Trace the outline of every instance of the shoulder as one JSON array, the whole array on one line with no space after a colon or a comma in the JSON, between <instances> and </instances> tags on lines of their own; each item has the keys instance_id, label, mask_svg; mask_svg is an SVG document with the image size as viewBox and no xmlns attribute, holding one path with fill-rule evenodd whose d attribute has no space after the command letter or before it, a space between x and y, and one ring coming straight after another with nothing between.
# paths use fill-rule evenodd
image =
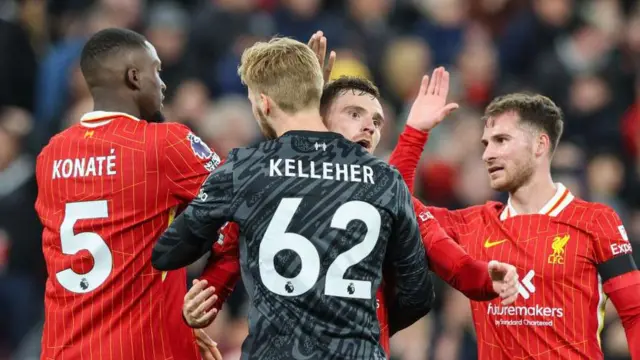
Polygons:
<instances>
[{"instance_id":1,"label":"shoulder","mask_svg":"<svg viewBox=\"0 0 640 360\"><path fill-rule=\"evenodd\" d=\"M595 202L591 202L576 198L572 202L560 215L560 220L576 228L584 230L597 238L614 236L619 237L619 236L626 237L626 232L618 214L611 206L601 203Z\"/></svg>"},{"instance_id":2,"label":"shoulder","mask_svg":"<svg viewBox=\"0 0 640 360\"><path fill-rule=\"evenodd\" d=\"M613 218L618 218L616 211L608 205L596 202L591 202L578 198L574 198L564 211L560 215L561 218L566 221L572 221L576 222L581 221L585 221L588 223L606 220Z\"/></svg>"},{"instance_id":3,"label":"shoulder","mask_svg":"<svg viewBox=\"0 0 640 360\"><path fill-rule=\"evenodd\" d=\"M38 160L42 157L46 156L46 154L52 151L61 146L67 142L71 139L79 134L78 129L81 126L76 124L58 133L50 138L47 144L43 147L38 156Z\"/></svg>"},{"instance_id":4,"label":"shoulder","mask_svg":"<svg viewBox=\"0 0 640 360\"><path fill-rule=\"evenodd\" d=\"M463 216L483 216L494 217L499 218L501 214L505 207L505 204L495 201L488 201L484 204L471 206L457 210L453 210Z\"/></svg>"},{"instance_id":5,"label":"shoulder","mask_svg":"<svg viewBox=\"0 0 640 360\"><path fill-rule=\"evenodd\" d=\"M160 136L168 139L172 138L177 139L186 139L189 134L193 134L190 128L183 124L172 122L156 123L152 123L144 121L141 121L144 127L145 131L150 132L155 132Z\"/></svg>"}]
</instances>

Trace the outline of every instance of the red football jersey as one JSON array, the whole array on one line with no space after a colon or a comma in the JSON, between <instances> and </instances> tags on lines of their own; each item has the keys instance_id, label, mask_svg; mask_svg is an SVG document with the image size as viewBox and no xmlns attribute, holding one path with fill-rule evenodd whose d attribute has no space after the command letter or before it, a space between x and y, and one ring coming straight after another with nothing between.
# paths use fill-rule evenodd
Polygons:
<instances>
[{"instance_id":1,"label":"red football jersey","mask_svg":"<svg viewBox=\"0 0 640 360\"><path fill-rule=\"evenodd\" d=\"M153 244L167 227L179 206L192 200L209 173L219 163L219 158L184 126L176 123L151 123L120 113L93 112L85 115L80 123L53 137L38 157L36 170L39 190L36 208L43 225L43 250L49 275L45 295L45 322L42 343L42 359L195 359L199 358L192 333L181 319L182 300L186 291L186 274L184 269L167 274L153 269L150 261Z\"/></svg>"},{"instance_id":2,"label":"red football jersey","mask_svg":"<svg viewBox=\"0 0 640 360\"><path fill-rule=\"evenodd\" d=\"M623 295L629 297L637 287L639 276L631 255L632 250L622 223L614 211L605 205L587 202L576 198L561 184L557 184L557 192L537 214L518 215L512 206L493 202L456 211L432 207L428 208L448 234L462 245L473 258L502 261L516 266L520 277L520 297L513 306L502 306L499 299L489 302L471 302L480 359L603 359L600 343L600 332L603 326L604 308L608 293L615 297L622 308L627 336L631 336L639 330L630 322L637 318L637 305L633 305L634 300L622 298L620 290L631 289ZM389 162L398 168L409 187L413 187L413 177L427 135L407 126ZM631 338L630 345L634 348L633 342L638 339Z\"/></svg>"},{"instance_id":3,"label":"red football jersey","mask_svg":"<svg viewBox=\"0 0 640 360\"><path fill-rule=\"evenodd\" d=\"M601 204L590 203L576 198L561 184L557 184L557 193L537 215L518 215L511 206L494 203L455 211L433 208L429 208L446 231L466 249L470 255L479 259L502 261L516 266L520 277L520 299L512 306L502 306L499 300L488 302L472 302L473 317L477 334L479 359L603 359L603 354L600 345L600 332L603 326L606 296L603 291L603 283L597 267L618 255L631 253L631 248L620 220L613 210Z\"/></svg>"}]
</instances>

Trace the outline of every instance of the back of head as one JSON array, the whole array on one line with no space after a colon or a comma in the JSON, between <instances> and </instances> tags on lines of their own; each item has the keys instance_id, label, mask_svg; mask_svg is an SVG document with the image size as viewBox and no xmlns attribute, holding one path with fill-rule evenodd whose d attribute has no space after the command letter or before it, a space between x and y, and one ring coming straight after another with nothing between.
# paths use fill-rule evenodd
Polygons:
<instances>
[{"instance_id":1,"label":"back of head","mask_svg":"<svg viewBox=\"0 0 640 360\"><path fill-rule=\"evenodd\" d=\"M549 98L540 94L512 93L494 99L487 107L485 111L485 121L507 113L513 113L517 114L520 122L548 135L550 144L550 154L551 156L557 147L563 132L564 123L562 110Z\"/></svg>"},{"instance_id":2,"label":"back of head","mask_svg":"<svg viewBox=\"0 0 640 360\"><path fill-rule=\"evenodd\" d=\"M91 37L84 46L81 53L80 66L84 77L89 87L103 86L111 81L124 80L125 74L123 73L121 78L113 78L113 74L109 71L112 67L109 61L122 61L124 51L136 49L141 49L146 47L146 40L144 36L128 29L118 28L109 28L98 32Z\"/></svg>"},{"instance_id":3,"label":"back of head","mask_svg":"<svg viewBox=\"0 0 640 360\"><path fill-rule=\"evenodd\" d=\"M271 98L276 105L283 111L290 114L309 108L318 108L324 83L322 70L315 54L307 45L295 40L287 38L275 38L267 42L258 42L243 52L238 72L243 83L255 94L263 94Z\"/></svg>"}]
</instances>

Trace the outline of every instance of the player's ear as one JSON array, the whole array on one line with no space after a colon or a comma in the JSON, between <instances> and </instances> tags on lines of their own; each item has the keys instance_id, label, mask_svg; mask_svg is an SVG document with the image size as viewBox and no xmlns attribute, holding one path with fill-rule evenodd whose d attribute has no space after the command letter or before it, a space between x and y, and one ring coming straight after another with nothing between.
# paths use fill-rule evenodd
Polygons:
<instances>
[{"instance_id":1,"label":"player's ear","mask_svg":"<svg viewBox=\"0 0 640 360\"><path fill-rule=\"evenodd\" d=\"M269 116L272 110L272 106L271 102L272 102L271 98L262 93L260 95L260 101L259 101L261 109L265 115Z\"/></svg>"},{"instance_id":2,"label":"player's ear","mask_svg":"<svg viewBox=\"0 0 640 360\"><path fill-rule=\"evenodd\" d=\"M538 157L542 156L550 151L550 145L551 145L549 136L545 133L541 133L537 136L535 145L535 153L536 157Z\"/></svg>"},{"instance_id":3,"label":"player's ear","mask_svg":"<svg viewBox=\"0 0 640 360\"><path fill-rule=\"evenodd\" d=\"M128 68L126 74L125 80L127 84L131 89L136 90L140 90L141 86L140 79L141 76L139 70L135 68Z\"/></svg>"}]
</instances>

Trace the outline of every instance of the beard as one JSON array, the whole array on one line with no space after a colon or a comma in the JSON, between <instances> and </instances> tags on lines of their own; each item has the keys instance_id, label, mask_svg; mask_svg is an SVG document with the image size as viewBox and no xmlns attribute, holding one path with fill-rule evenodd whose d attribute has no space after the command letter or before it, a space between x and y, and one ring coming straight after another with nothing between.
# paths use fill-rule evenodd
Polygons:
<instances>
[{"instance_id":1,"label":"beard","mask_svg":"<svg viewBox=\"0 0 640 360\"><path fill-rule=\"evenodd\" d=\"M266 115L263 113L261 109L257 108L256 107L257 115L257 121L263 135L267 140L271 140L277 138L278 136L274 129L271 125L269 125Z\"/></svg>"},{"instance_id":2,"label":"beard","mask_svg":"<svg viewBox=\"0 0 640 360\"><path fill-rule=\"evenodd\" d=\"M494 187L494 190L502 192L514 192L524 185L529 182L533 175L535 171L535 165L532 159L524 163L519 165L515 167L514 171L508 175L503 184Z\"/></svg>"}]
</instances>

